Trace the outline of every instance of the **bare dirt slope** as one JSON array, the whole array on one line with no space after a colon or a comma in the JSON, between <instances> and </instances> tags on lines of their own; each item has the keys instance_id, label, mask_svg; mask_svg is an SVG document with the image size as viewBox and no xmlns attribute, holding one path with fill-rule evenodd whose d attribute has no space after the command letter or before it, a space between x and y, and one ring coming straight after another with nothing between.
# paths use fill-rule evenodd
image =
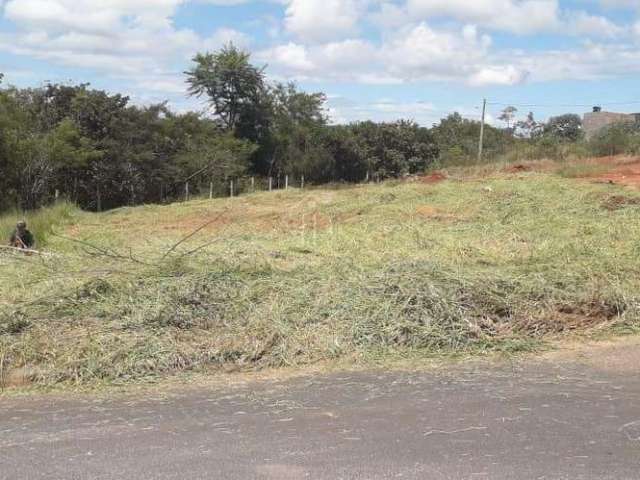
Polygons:
<instances>
[{"instance_id":1,"label":"bare dirt slope","mask_svg":"<svg viewBox=\"0 0 640 480\"><path fill-rule=\"evenodd\" d=\"M640 158L634 157L633 158L629 158L625 161L618 164L613 164L610 170L604 172L593 177L596 180L623 185L635 187L640 187Z\"/></svg>"}]
</instances>

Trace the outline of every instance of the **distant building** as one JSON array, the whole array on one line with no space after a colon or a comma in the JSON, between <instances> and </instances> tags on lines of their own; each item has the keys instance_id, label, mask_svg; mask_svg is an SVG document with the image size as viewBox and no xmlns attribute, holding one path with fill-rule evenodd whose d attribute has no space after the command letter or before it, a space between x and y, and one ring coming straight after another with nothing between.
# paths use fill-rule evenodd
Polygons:
<instances>
[{"instance_id":1,"label":"distant building","mask_svg":"<svg viewBox=\"0 0 640 480\"><path fill-rule=\"evenodd\" d=\"M608 112L602 111L601 107L597 106L593 107L593 111L584 115L583 124L583 129L587 138L591 138L599 131L606 126L617 123L640 123L640 113L631 114Z\"/></svg>"}]
</instances>

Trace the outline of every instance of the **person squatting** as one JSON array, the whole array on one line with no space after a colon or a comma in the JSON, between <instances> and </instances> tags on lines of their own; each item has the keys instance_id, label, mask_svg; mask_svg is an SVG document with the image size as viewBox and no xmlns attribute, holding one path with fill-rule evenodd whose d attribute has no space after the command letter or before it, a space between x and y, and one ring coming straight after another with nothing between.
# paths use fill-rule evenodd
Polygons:
<instances>
[{"instance_id":1,"label":"person squatting","mask_svg":"<svg viewBox=\"0 0 640 480\"><path fill-rule=\"evenodd\" d=\"M27 229L27 225L25 221L21 221L17 223L17 224L15 229L11 235L9 243L9 246L20 249L31 250L35 247L35 238L33 234Z\"/></svg>"}]
</instances>

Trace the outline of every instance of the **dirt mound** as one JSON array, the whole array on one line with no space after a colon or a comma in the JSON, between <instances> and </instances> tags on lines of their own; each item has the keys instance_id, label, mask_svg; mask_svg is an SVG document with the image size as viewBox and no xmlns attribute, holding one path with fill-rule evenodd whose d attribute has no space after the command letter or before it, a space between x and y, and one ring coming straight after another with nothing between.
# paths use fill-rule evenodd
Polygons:
<instances>
[{"instance_id":1,"label":"dirt mound","mask_svg":"<svg viewBox=\"0 0 640 480\"><path fill-rule=\"evenodd\" d=\"M436 172L432 174L419 177L418 179L421 183L430 184L438 183L443 181L447 179L447 177L444 173Z\"/></svg>"},{"instance_id":2,"label":"dirt mound","mask_svg":"<svg viewBox=\"0 0 640 480\"><path fill-rule=\"evenodd\" d=\"M510 166L505 169L505 172L510 173L516 173L529 172L533 170L533 168L531 165L521 164L516 164L511 166Z\"/></svg>"}]
</instances>

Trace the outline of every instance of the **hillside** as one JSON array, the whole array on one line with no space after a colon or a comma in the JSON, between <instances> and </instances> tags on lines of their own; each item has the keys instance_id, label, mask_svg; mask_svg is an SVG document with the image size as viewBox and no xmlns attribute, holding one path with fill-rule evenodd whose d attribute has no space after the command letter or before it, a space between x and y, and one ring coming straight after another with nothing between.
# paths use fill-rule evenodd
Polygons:
<instances>
[{"instance_id":1,"label":"hillside","mask_svg":"<svg viewBox=\"0 0 640 480\"><path fill-rule=\"evenodd\" d=\"M258 193L231 199L201 200L178 204L119 209L100 214L83 213L65 204L34 215L31 222L41 235L43 255L0 254L0 369L3 385L33 382L37 384L119 382L187 370L232 366L239 368L294 365L344 358L360 361L382 356L524 350L534 348L546 337L582 329L615 327L619 331L635 330L639 327L640 274L640 194L625 187L543 172L513 170L441 181L436 177L346 188L299 190ZM0 222L5 231L16 217L11 215Z\"/></svg>"}]
</instances>

